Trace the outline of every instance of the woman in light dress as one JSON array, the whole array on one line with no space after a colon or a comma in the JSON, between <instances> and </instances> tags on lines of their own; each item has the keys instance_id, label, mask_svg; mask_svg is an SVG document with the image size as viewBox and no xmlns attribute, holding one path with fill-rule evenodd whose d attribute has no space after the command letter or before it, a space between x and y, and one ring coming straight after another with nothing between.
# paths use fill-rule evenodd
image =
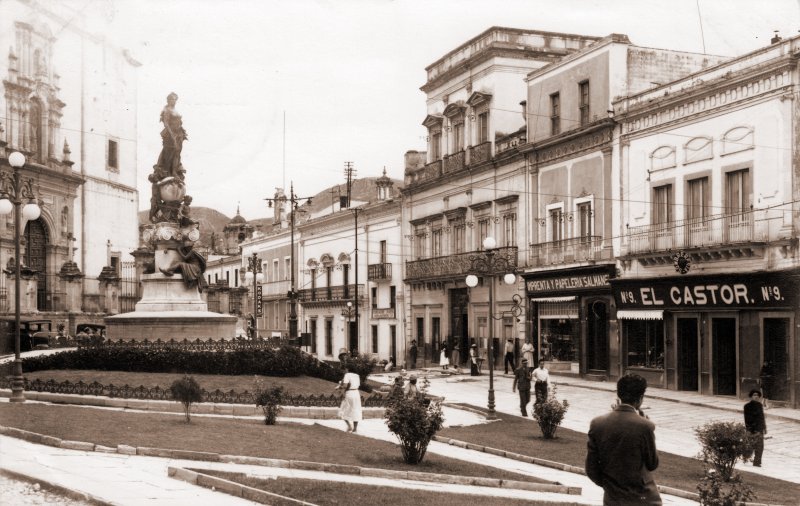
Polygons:
<instances>
[{"instance_id":1,"label":"woman in light dress","mask_svg":"<svg viewBox=\"0 0 800 506\"><path fill-rule=\"evenodd\" d=\"M528 369L530 373L535 367L533 355L534 351L534 347L530 340L527 340L520 350L524 359L527 359L528 363Z\"/></svg>"},{"instance_id":2,"label":"woman in light dress","mask_svg":"<svg viewBox=\"0 0 800 506\"><path fill-rule=\"evenodd\" d=\"M448 354L447 345L443 344L441 349L440 358L440 366L441 366L443 370L447 370L450 364L450 362Z\"/></svg>"},{"instance_id":3,"label":"woman in light dress","mask_svg":"<svg viewBox=\"0 0 800 506\"><path fill-rule=\"evenodd\" d=\"M345 360L344 367L346 372L340 383L341 387L344 391L344 396L340 405L338 415L347 423L347 432L356 432L358 424L362 419L362 410L361 399L359 391L360 383L360 377L353 370L352 366Z\"/></svg>"}]
</instances>

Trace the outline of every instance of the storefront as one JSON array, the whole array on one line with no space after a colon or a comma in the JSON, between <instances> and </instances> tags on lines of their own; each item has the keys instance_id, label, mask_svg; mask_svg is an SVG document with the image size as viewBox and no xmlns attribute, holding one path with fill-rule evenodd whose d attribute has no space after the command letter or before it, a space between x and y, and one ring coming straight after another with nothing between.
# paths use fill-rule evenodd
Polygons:
<instances>
[{"instance_id":1,"label":"storefront","mask_svg":"<svg viewBox=\"0 0 800 506\"><path fill-rule=\"evenodd\" d=\"M616 376L619 372L610 368L609 356L611 341L608 336L616 335L616 327L612 328L612 296L609 281L615 274L614 265L588 267L523 274L529 306L528 316L530 337L536 348L536 360L546 360L551 371L560 373L589 374L603 377Z\"/></svg>"},{"instance_id":2,"label":"storefront","mask_svg":"<svg viewBox=\"0 0 800 506\"><path fill-rule=\"evenodd\" d=\"M710 395L733 395L744 398L751 388L759 386L759 378L763 364L767 362L772 373L770 398L794 406L798 397L792 386L797 378L795 325L798 315L798 278L800 270L770 272L667 277L650 279L613 279L611 283L616 304L620 333L619 354L610 358L625 372L635 372L646 377L651 385L675 390L694 391Z\"/></svg>"}]
</instances>

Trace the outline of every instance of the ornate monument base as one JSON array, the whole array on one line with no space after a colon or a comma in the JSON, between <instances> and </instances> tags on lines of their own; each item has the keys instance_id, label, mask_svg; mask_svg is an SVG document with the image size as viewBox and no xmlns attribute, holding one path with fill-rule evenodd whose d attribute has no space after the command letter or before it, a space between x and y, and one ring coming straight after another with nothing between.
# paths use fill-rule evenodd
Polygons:
<instances>
[{"instance_id":1,"label":"ornate monument base","mask_svg":"<svg viewBox=\"0 0 800 506\"><path fill-rule=\"evenodd\" d=\"M107 337L112 340L151 340L210 340L231 339L235 337L237 317L209 312L197 286L203 284L204 259L194 252L186 253L186 244L194 242L199 234L197 225L181 228L177 224L166 222L147 227L143 232L143 240L154 244L154 259L153 272L142 276L143 297L136 305L135 311L105 318Z\"/></svg>"}]
</instances>

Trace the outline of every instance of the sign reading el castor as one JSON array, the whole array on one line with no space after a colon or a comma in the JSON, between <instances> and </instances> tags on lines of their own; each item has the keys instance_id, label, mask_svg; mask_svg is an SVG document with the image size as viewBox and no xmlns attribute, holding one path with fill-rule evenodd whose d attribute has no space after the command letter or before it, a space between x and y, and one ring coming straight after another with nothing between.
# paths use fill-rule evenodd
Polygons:
<instances>
[{"instance_id":1,"label":"sign reading el castor","mask_svg":"<svg viewBox=\"0 0 800 506\"><path fill-rule=\"evenodd\" d=\"M645 280L612 280L612 288L618 309L623 309L718 308L745 308L794 307L797 297L797 276L782 276L775 273L764 273L760 275L708 276L693 278L669 278Z\"/></svg>"}]
</instances>

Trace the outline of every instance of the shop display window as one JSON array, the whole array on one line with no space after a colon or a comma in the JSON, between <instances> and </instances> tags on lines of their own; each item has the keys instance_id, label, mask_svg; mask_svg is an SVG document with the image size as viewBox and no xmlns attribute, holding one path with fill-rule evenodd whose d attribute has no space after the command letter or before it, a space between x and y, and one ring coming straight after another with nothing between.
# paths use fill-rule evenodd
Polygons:
<instances>
[{"instance_id":1,"label":"shop display window","mask_svg":"<svg viewBox=\"0 0 800 506\"><path fill-rule=\"evenodd\" d=\"M663 320L627 320L622 324L627 344L627 366L657 369L664 369L664 337Z\"/></svg>"},{"instance_id":2,"label":"shop display window","mask_svg":"<svg viewBox=\"0 0 800 506\"><path fill-rule=\"evenodd\" d=\"M541 337L542 357L548 361L556 361L573 362L578 360L579 320L570 318L571 319L541 319L540 323L541 327L540 333Z\"/></svg>"}]
</instances>

